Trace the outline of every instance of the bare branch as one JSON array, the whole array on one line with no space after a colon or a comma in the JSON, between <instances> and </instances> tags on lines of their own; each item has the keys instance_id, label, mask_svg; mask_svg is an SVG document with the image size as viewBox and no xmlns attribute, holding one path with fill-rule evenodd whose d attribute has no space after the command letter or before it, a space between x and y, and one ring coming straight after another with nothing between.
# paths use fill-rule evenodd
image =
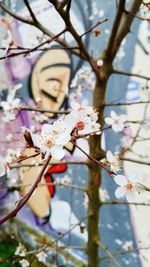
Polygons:
<instances>
[{"instance_id":1,"label":"bare branch","mask_svg":"<svg viewBox=\"0 0 150 267\"><path fill-rule=\"evenodd\" d=\"M150 162L147 162L139 160L131 159L133 158L120 157L121 160L126 161L127 161L140 164L150 166Z\"/></svg>"},{"instance_id":2,"label":"bare branch","mask_svg":"<svg viewBox=\"0 0 150 267\"><path fill-rule=\"evenodd\" d=\"M106 55L110 56L111 55L111 51L114 44L117 33L119 29L120 24L122 17L125 7L125 2L127 1L123 0L120 0L119 3L117 12L113 25L111 32L111 33L108 43L106 50Z\"/></svg>"},{"instance_id":3,"label":"bare branch","mask_svg":"<svg viewBox=\"0 0 150 267\"><path fill-rule=\"evenodd\" d=\"M38 24L37 22L25 19L22 17L17 15L9 9L4 5L0 3L0 7L7 13L11 16L20 21L24 23L29 24L34 26L40 30L45 34L51 38L54 38L55 35L51 32L38 21ZM70 48L70 44L65 41L64 39L58 38L57 37L57 42L63 46L67 48ZM80 50L80 54L76 49L71 51L73 52L72 53L77 56L81 58L85 59L83 55Z\"/></svg>"},{"instance_id":4,"label":"bare branch","mask_svg":"<svg viewBox=\"0 0 150 267\"><path fill-rule=\"evenodd\" d=\"M111 103L107 103L103 105L105 106L126 106L135 105L142 104L146 104L150 103L150 101L140 101L136 102L125 102Z\"/></svg>"},{"instance_id":5,"label":"bare branch","mask_svg":"<svg viewBox=\"0 0 150 267\"><path fill-rule=\"evenodd\" d=\"M101 21L96 22L96 24L91 28L85 32L81 35L80 36L81 38L87 34L91 32L97 27L107 21L108 21L108 19L104 19Z\"/></svg>"},{"instance_id":6,"label":"bare branch","mask_svg":"<svg viewBox=\"0 0 150 267\"><path fill-rule=\"evenodd\" d=\"M111 261L112 262L114 267L121 267L121 266L117 261L113 255L109 250L108 247L106 247L100 240L98 243L99 246L105 253Z\"/></svg>"},{"instance_id":7,"label":"bare branch","mask_svg":"<svg viewBox=\"0 0 150 267\"><path fill-rule=\"evenodd\" d=\"M106 168L103 163L94 158L88 154L79 146L72 140L71 142L81 151L92 161L96 163L102 167L104 170L105 168L105 170L110 176L115 175L116 175L114 172Z\"/></svg>"},{"instance_id":8,"label":"bare branch","mask_svg":"<svg viewBox=\"0 0 150 267\"><path fill-rule=\"evenodd\" d=\"M25 19L25 18L18 15L6 7L4 4L0 3L0 7L8 14L18 20L22 22L27 24L34 25L34 22L31 20Z\"/></svg>"},{"instance_id":9,"label":"bare branch","mask_svg":"<svg viewBox=\"0 0 150 267\"><path fill-rule=\"evenodd\" d=\"M127 10L124 11L131 16L132 16L138 19L145 21L150 21L150 18L141 17L132 13Z\"/></svg>"},{"instance_id":10,"label":"bare branch","mask_svg":"<svg viewBox=\"0 0 150 267\"><path fill-rule=\"evenodd\" d=\"M140 75L142 74L128 72L114 69L112 70L112 74L118 74L122 75L131 76L137 77L143 79L150 80L150 76Z\"/></svg>"},{"instance_id":11,"label":"bare branch","mask_svg":"<svg viewBox=\"0 0 150 267\"><path fill-rule=\"evenodd\" d=\"M45 109L37 108L26 106L22 106L24 107L20 107L16 108L16 110L21 111L25 110L28 111L33 111L43 113L59 114L67 114L70 112L66 110L60 111L55 111L51 110L47 109L49 110Z\"/></svg>"},{"instance_id":12,"label":"bare branch","mask_svg":"<svg viewBox=\"0 0 150 267\"><path fill-rule=\"evenodd\" d=\"M100 202L101 205L128 205L143 206L150 206L150 203L140 202L142 203L138 202L133 202L121 201L117 201L111 200L113 201Z\"/></svg>"},{"instance_id":13,"label":"bare branch","mask_svg":"<svg viewBox=\"0 0 150 267\"><path fill-rule=\"evenodd\" d=\"M17 206L13 210L8 213L9 214L4 215L4 217L0 218L0 225L7 221L9 219L15 216L16 216L19 211L27 202L35 190L41 180L44 173L48 165L51 158L51 155L50 155L45 162L45 163L42 168L39 174L29 191L19 202Z\"/></svg>"},{"instance_id":14,"label":"bare branch","mask_svg":"<svg viewBox=\"0 0 150 267\"><path fill-rule=\"evenodd\" d=\"M24 0L24 2L31 16L33 21L34 21L35 24L38 24L39 23L33 11L32 10L30 5L29 4L28 0Z\"/></svg>"},{"instance_id":15,"label":"bare branch","mask_svg":"<svg viewBox=\"0 0 150 267\"><path fill-rule=\"evenodd\" d=\"M119 23L117 29L117 31L115 31L115 38L113 38L113 44L110 43L110 39L109 42L109 51L107 47L106 52L106 54L108 50L109 52L109 56L111 56L111 58L112 62L119 48L122 41L125 37L130 31L130 28L134 19L135 18L126 13L121 8L121 14L122 12L121 19L119 19ZM131 1L130 7L129 8L129 12L130 12L136 15L142 2L142 0L134 0L136 1ZM120 0L120 2L125 2L122 0ZM123 3L122 6L123 8Z\"/></svg>"}]
</instances>

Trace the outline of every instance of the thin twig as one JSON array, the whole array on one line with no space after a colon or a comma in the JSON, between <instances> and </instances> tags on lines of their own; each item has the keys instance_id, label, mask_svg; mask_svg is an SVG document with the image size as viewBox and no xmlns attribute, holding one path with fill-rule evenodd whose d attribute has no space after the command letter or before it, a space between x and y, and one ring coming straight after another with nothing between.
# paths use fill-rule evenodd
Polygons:
<instances>
[{"instance_id":1,"label":"thin twig","mask_svg":"<svg viewBox=\"0 0 150 267\"><path fill-rule=\"evenodd\" d=\"M96 22L96 24L91 28L82 34L80 35L80 39L81 38L87 34L91 32L97 27L102 24L108 21L108 19L104 19L101 21Z\"/></svg>"},{"instance_id":2,"label":"thin twig","mask_svg":"<svg viewBox=\"0 0 150 267\"><path fill-rule=\"evenodd\" d=\"M121 266L115 258L114 256L104 244L100 241L98 243L99 246L105 253L112 262L114 267L121 267Z\"/></svg>"},{"instance_id":3,"label":"thin twig","mask_svg":"<svg viewBox=\"0 0 150 267\"><path fill-rule=\"evenodd\" d=\"M72 140L71 142L81 151L92 161L96 163L102 167L104 170L105 168L105 170L108 174L112 176L113 175L117 175L112 171L107 169L103 164L103 163L97 160L88 154L79 146Z\"/></svg>"},{"instance_id":4,"label":"thin twig","mask_svg":"<svg viewBox=\"0 0 150 267\"><path fill-rule=\"evenodd\" d=\"M120 70L114 69L112 70L112 74L118 74L122 75L131 76L137 77L143 79L150 80L150 76L147 76L136 73L128 72Z\"/></svg>"}]
</instances>

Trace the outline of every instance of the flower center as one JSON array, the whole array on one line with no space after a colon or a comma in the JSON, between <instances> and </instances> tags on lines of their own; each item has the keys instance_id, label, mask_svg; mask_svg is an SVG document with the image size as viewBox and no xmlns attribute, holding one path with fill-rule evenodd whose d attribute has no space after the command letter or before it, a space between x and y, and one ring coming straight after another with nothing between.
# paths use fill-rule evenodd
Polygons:
<instances>
[{"instance_id":1,"label":"flower center","mask_svg":"<svg viewBox=\"0 0 150 267\"><path fill-rule=\"evenodd\" d=\"M119 118L116 118L114 121L115 124L119 124L120 122Z\"/></svg>"},{"instance_id":2,"label":"flower center","mask_svg":"<svg viewBox=\"0 0 150 267\"><path fill-rule=\"evenodd\" d=\"M84 126L84 122L83 121L79 121L78 123L77 121L76 128L79 130L83 130L85 125Z\"/></svg>"},{"instance_id":3,"label":"flower center","mask_svg":"<svg viewBox=\"0 0 150 267\"><path fill-rule=\"evenodd\" d=\"M53 138L48 137L46 136L47 137L44 136L42 137L41 138L41 142L42 146L44 146L48 148L50 148L54 145L54 141Z\"/></svg>"},{"instance_id":4,"label":"flower center","mask_svg":"<svg viewBox=\"0 0 150 267\"><path fill-rule=\"evenodd\" d=\"M132 185L129 181L129 183L127 183L127 190L132 191L133 187L133 183Z\"/></svg>"}]
</instances>

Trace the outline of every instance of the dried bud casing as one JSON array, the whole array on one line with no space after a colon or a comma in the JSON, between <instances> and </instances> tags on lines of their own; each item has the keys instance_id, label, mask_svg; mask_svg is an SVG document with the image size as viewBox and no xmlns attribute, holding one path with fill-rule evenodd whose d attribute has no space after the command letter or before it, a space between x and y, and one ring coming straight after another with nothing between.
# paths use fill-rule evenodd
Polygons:
<instances>
[{"instance_id":1,"label":"dried bud casing","mask_svg":"<svg viewBox=\"0 0 150 267\"><path fill-rule=\"evenodd\" d=\"M34 147L33 141L31 135L30 131L26 130L25 129L24 136L25 140L28 146L30 147Z\"/></svg>"}]
</instances>

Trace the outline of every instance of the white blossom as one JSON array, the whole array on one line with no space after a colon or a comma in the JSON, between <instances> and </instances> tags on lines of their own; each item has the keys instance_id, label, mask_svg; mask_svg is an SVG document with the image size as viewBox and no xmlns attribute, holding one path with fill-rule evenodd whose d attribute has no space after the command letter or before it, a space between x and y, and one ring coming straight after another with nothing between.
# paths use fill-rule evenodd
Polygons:
<instances>
[{"instance_id":1,"label":"white blossom","mask_svg":"<svg viewBox=\"0 0 150 267\"><path fill-rule=\"evenodd\" d=\"M98 117L96 113L91 106L87 106L87 103L83 102L79 104L73 101L72 106L74 110L69 114L57 120L52 124L44 124L41 131L41 134L35 134L30 131L34 146L40 149L42 153L46 154L46 156L51 154L54 158L59 160L63 158L65 154L65 152L63 148L71 139L72 135L75 135L74 136L79 133L86 133L88 134L93 133L100 133L100 126L97 122Z\"/></svg>"},{"instance_id":2,"label":"white blossom","mask_svg":"<svg viewBox=\"0 0 150 267\"><path fill-rule=\"evenodd\" d=\"M11 45L12 47L13 43L11 32L8 30L7 29L7 34L5 39L1 40L1 46L5 48L4 56L5 55L6 55Z\"/></svg>"},{"instance_id":3,"label":"white blossom","mask_svg":"<svg viewBox=\"0 0 150 267\"><path fill-rule=\"evenodd\" d=\"M6 161L3 159L5 158L0 155L0 176L1 176L5 175L7 166Z\"/></svg>"},{"instance_id":4,"label":"white blossom","mask_svg":"<svg viewBox=\"0 0 150 267\"><path fill-rule=\"evenodd\" d=\"M112 129L116 132L120 132L122 131L124 127L124 123L126 120L126 115L123 115L125 114L119 116L113 111L112 110L110 114L111 116L112 117L107 117L105 118L105 122L109 125L111 125Z\"/></svg>"},{"instance_id":5,"label":"white blossom","mask_svg":"<svg viewBox=\"0 0 150 267\"><path fill-rule=\"evenodd\" d=\"M39 123L47 122L48 121L48 117L46 115L34 112L32 112L32 116L33 114L32 119L35 119L33 120Z\"/></svg>"},{"instance_id":6,"label":"white blossom","mask_svg":"<svg viewBox=\"0 0 150 267\"><path fill-rule=\"evenodd\" d=\"M130 240L131 241L127 241L123 244L122 248L126 251L131 251L133 248L133 242Z\"/></svg>"},{"instance_id":7,"label":"white blossom","mask_svg":"<svg viewBox=\"0 0 150 267\"><path fill-rule=\"evenodd\" d=\"M42 251L37 254L36 255L37 258L40 262L45 263L46 263L46 259L47 255L45 252Z\"/></svg>"},{"instance_id":8,"label":"white blossom","mask_svg":"<svg viewBox=\"0 0 150 267\"><path fill-rule=\"evenodd\" d=\"M65 154L63 147L65 145L71 140L71 136L69 131L64 131L60 132L56 130L58 128L56 127L48 124L44 124L42 128L41 135L35 134L31 134L34 145L40 149L42 151L40 152L46 153L46 157L47 156L51 154L55 159L59 160L63 158Z\"/></svg>"},{"instance_id":9,"label":"white blossom","mask_svg":"<svg viewBox=\"0 0 150 267\"><path fill-rule=\"evenodd\" d=\"M110 167L111 171L115 172L119 171L120 167L121 164L118 156L117 155L113 155L111 151L108 151L106 154L107 163Z\"/></svg>"},{"instance_id":10,"label":"white blossom","mask_svg":"<svg viewBox=\"0 0 150 267\"><path fill-rule=\"evenodd\" d=\"M12 149L8 149L7 152L6 157L5 158L6 162L11 163L17 161L17 159L19 159L21 155L21 151L17 149L17 150Z\"/></svg>"},{"instance_id":11,"label":"white blossom","mask_svg":"<svg viewBox=\"0 0 150 267\"><path fill-rule=\"evenodd\" d=\"M24 245L20 243L19 244L17 248L16 247L15 255L20 255L18 256L24 257L27 250L26 249Z\"/></svg>"},{"instance_id":12,"label":"white blossom","mask_svg":"<svg viewBox=\"0 0 150 267\"><path fill-rule=\"evenodd\" d=\"M78 103L74 101L72 101L71 104L71 106L73 110L71 113L66 116L66 119L69 125L72 125L72 127L78 130L80 134L84 134L88 133L99 132L100 134L100 126L98 122L97 124L98 116L96 112L95 112L91 106L88 106L86 101L82 101L81 104Z\"/></svg>"},{"instance_id":13,"label":"white blossom","mask_svg":"<svg viewBox=\"0 0 150 267\"><path fill-rule=\"evenodd\" d=\"M26 259L23 259L18 262L20 263L22 267L26 267L30 266L29 260L28 262Z\"/></svg>"},{"instance_id":14,"label":"white blossom","mask_svg":"<svg viewBox=\"0 0 150 267\"><path fill-rule=\"evenodd\" d=\"M88 196L85 192L84 197L83 204L85 208L88 208L89 200Z\"/></svg>"},{"instance_id":15,"label":"white blossom","mask_svg":"<svg viewBox=\"0 0 150 267\"><path fill-rule=\"evenodd\" d=\"M107 190L105 189L100 188L99 190L99 194L101 201L105 202L105 201L109 199L109 195Z\"/></svg>"},{"instance_id":16,"label":"white blossom","mask_svg":"<svg viewBox=\"0 0 150 267\"><path fill-rule=\"evenodd\" d=\"M118 198L124 197L125 196L127 201L129 202L133 202L135 201L135 197L139 194L143 193L145 191L141 184L138 183L135 179L131 178L129 179L122 175L118 175L114 177L114 180L119 187L117 188L115 192L115 196Z\"/></svg>"},{"instance_id":17,"label":"white blossom","mask_svg":"<svg viewBox=\"0 0 150 267\"><path fill-rule=\"evenodd\" d=\"M8 142L12 141L13 137L14 136L10 133L8 133L6 137L6 139Z\"/></svg>"},{"instance_id":18,"label":"white blossom","mask_svg":"<svg viewBox=\"0 0 150 267\"><path fill-rule=\"evenodd\" d=\"M15 117L14 109L18 108L20 106L21 102L19 98L15 98L16 91L20 89L22 86L22 84L17 84L12 91L8 94L7 99L6 101L1 101L0 105L3 109L4 113L4 118L2 119L6 122L13 120L15 120L16 116Z\"/></svg>"},{"instance_id":19,"label":"white blossom","mask_svg":"<svg viewBox=\"0 0 150 267\"><path fill-rule=\"evenodd\" d=\"M67 175L66 175L62 178L61 179L61 183L64 184L70 184L71 182L71 178Z\"/></svg>"}]
</instances>

